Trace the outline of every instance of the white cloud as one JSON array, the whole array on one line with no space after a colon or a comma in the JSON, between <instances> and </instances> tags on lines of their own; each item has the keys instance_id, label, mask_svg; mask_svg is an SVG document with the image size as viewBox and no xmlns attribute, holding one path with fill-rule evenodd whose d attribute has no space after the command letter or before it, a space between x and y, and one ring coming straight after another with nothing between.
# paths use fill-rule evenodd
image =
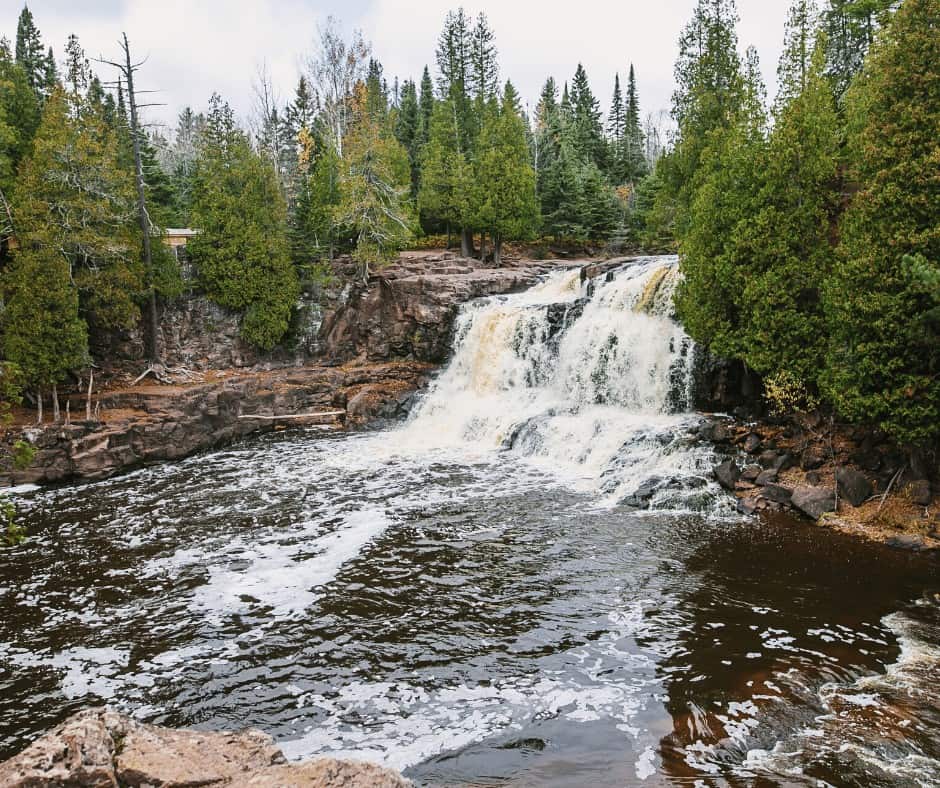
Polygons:
<instances>
[{"instance_id":1,"label":"white cloud","mask_svg":"<svg viewBox=\"0 0 940 788\"><path fill-rule=\"evenodd\" d=\"M45 41L53 45L59 58L69 33L77 33L89 56L116 57L118 36L126 30L136 55L150 57L141 71L140 88L161 88L150 100L167 102L168 107L150 109L150 117L171 122L182 106L204 107L213 90L227 98L244 118L250 112L255 68L265 61L283 100L291 96L304 54L310 50L318 23L331 11L349 28L361 27L384 65L387 77L418 78L425 63L434 70L434 48L445 13L459 3L443 0L404 3L399 0L337 0L199 0L33 0L30 4ZM491 3L465 3L469 12L485 11L496 34L503 79L510 78L532 106L545 79L551 73L560 83L571 77L578 62L583 62L602 106L606 108L617 70L623 79L631 61L635 64L644 112L669 107L678 34L690 16L695 0L563 0L503 0ZM758 46L771 92L788 0L739 0L741 44ZM20 0L0 0L0 27L13 37ZM104 77L107 67L97 67Z\"/></svg>"}]
</instances>

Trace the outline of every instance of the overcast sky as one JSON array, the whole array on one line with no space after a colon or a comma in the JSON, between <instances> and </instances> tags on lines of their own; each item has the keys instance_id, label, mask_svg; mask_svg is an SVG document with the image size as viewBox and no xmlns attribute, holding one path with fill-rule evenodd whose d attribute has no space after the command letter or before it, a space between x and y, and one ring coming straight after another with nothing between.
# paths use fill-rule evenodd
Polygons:
<instances>
[{"instance_id":1,"label":"overcast sky","mask_svg":"<svg viewBox=\"0 0 940 788\"><path fill-rule=\"evenodd\" d=\"M136 55L150 57L141 72L139 88L161 88L158 99L168 106L149 110L151 119L172 122L181 107L204 108L212 91L220 92L244 118L251 111L253 79L259 64L266 63L282 99L289 99L320 22L332 13L347 31L358 27L371 43L391 85L394 76L419 78L425 62L433 66L436 39L447 10L460 4L446 0L117 0L29 0L29 5L44 39L61 60L68 35L76 32L89 57L116 58L119 33L126 31ZM533 108L544 79L551 74L561 83L571 77L579 60L583 63L606 115L615 71L623 78L631 61L635 64L643 114L669 108L678 34L690 16L695 0L496 0L484 4L478 0L464 5L470 14L485 11L496 34L502 78L510 78ZM789 0L739 0L741 49L752 44L758 48L771 97ZM22 0L0 0L0 33L13 40ZM97 67L103 77L108 68Z\"/></svg>"}]
</instances>

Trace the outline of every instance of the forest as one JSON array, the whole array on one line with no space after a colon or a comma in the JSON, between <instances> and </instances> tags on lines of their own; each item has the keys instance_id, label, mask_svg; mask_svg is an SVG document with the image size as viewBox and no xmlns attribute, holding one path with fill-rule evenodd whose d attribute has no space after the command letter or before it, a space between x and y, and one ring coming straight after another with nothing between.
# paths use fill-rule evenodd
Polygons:
<instances>
[{"instance_id":1,"label":"forest","mask_svg":"<svg viewBox=\"0 0 940 788\"><path fill-rule=\"evenodd\" d=\"M589 244L608 253L679 251L684 278L676 299L677 314L691 337L715 354L740 361L763 378L769 400L784 409L828 407L846 419L874 424L905 445L933 448L940 429L940 0L832 0L821 9L811 0L795 0L789 13L777 95L769 101L754 49L740 50L735 0L699 0L680 37L670 131L642 114L634 66L628 63L604 114L583 66L561 85L548 77L531 117L499 68L495 36L484 14L451 11L420 80L389 78L361 32L345 36L336 20L325 22L286 106L265 72L257 74L253 117L243 123L222 96L213 95L205 111L184 108L173 130L150 129L137 118L130 54L125 71L89 58L73 34L59 59L24 6L13 42L0 41L0 348L6 401L22 392L57 409L56 387L91 362L89 340L145 320L151 358L156 359L158 306L193 286L160 239L165 228L196 228L188 249L197 285L216 303L242 315L242 339L261 349L272 349L285 337L300 290L331 275L331 260L350 254L363 280L410 245L432 236L499 265L508 241Z\"/></svg>"}]
</instances>

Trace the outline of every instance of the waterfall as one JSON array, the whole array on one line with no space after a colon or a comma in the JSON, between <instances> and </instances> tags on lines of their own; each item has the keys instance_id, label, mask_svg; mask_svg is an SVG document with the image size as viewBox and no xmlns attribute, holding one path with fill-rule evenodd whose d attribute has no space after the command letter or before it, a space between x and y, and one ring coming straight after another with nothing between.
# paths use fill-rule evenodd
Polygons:
<instances>
[{"instance_id":1,"label":"waterfall","mask_svg":"<svg viewBox=\"0 0 940 788\"><path fill-rule=\"evenodd\" d=\"M527 292L472 301L463 308L456 323L453 357L399 434L399 446L509 451L565 477L574 487L600 493L607 503L628 503L642 508L662 506L711 507L715 497L706 480L707 452L689 447L693 343L672 317L672 295L678 279L677 257L654 257L631 262L596 279L582 282L581 269L558 271Z\"/></svg>"}]
</instances>

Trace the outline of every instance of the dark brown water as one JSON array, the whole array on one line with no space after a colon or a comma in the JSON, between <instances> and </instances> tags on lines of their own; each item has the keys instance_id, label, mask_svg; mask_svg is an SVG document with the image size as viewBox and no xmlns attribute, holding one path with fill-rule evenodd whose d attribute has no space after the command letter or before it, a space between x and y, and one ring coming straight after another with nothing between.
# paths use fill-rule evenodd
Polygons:
<instances>
[{"instance_id":1,"label":"dark brown water","mask_svg":"<svg viewBox=\"0 0 940 788\"><path fill-rule=\"evenodd\" d=\"M679 785L940 786L940 568L936 559L880 548L785 519L764 523L740 517L709 477L711 451L688 440L689 369L690 341L668 317L675 260L645 260L586 287L576 271L559 273L526 293L469 304L458 319L453 359L404 428L330 438L298 431L98 483L17 495L30 543L0 554L0 755L10 755L56 722L87 705L109 703L149 722L211 729L257 726L271 734L291 757L353 754L396 766L422 785L608 786ZM652 484L651 511L625 506Z\"/></svg>"},{"instance_id":2,"label":"dark brown water","mask_svg":"<svg viewBox=\"0 0 940 788\"><path fill-rule=\"evenodd\" d=\"M18 499L32 537L29 545L0 554L0 755L10 755L42 731L82 707L107 702L158 724L213 729L254 725L272 734L292 757L351 751L401 767L420 784L537 785L731 784L936 785L940 751L938 570L931 559L865 544L785 519L768 524L687 513L597 509L593 500L504 455L456 462L443 456L424 462L382 453L395 432L326 439L301 433L273 438L97 484L25 493Z\"/></svg>"}]
</instances>

